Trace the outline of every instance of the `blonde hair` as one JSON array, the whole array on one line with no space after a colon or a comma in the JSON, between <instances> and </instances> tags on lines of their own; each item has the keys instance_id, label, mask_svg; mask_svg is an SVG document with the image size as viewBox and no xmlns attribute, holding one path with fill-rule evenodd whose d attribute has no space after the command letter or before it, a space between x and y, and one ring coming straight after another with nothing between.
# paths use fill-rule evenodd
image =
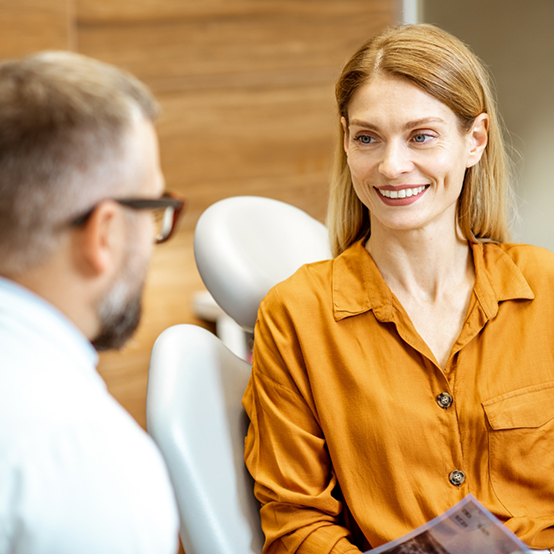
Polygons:
<instances>
[{"instance_id":1,"label":"blonde hair","mask_svg":"<svg viewBox=\"0 0 554 554\"><path fill-rule=\"evenodd\" d=\"M488 143L479 163L466 171L462 192L458 201L457 221L465 238L473 242L493 241L502 243L509 239L508 210L509 205L507 156L502 134L502 129L488 74L480 61L460 40L430 24L402 26L388 30L366 42L346 64L336 85L336 98L339 115L348 121L348 106L356 90L380 73L406 79L450 108L458 118L462 131L468 132L477 116L485 112L489 118ZM329 208L327 221L333 255L338 255L355 242L370 235L370 219L368 210L355 194L344 148L344 132L339 120L335 156L331 178Z\"/></svg>"},{"instance_id":2,"label":"blonde hair","mask_svg":"<svg viewBox=\"0 0 554 554\"><path fill-rule=\"evenodd\" d=\"M69 222L103 198L130 192L138 185L137 175L140 165L129 141L133 127L141 118L153 122L158 114L158 105L146 87L135 78L112 66L75 53L52 50L0 63L0 275L18 274L39 264L50 256L61 240L62 232L69 228Z\"/></svg>"}]
</instances>

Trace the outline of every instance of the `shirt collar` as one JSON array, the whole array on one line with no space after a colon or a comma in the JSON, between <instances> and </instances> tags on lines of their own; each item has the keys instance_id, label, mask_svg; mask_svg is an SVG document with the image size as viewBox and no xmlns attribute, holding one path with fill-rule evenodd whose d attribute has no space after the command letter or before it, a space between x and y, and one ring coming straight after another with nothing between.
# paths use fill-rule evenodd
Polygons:
<instances>
[{"instance_id":1,"label":"shirt collar","mask_svg":"<svg viewBox=\"0 0 554 554\"><path fill-rule=\"evenodd\" d=\"M471 244L474 260L476 275L474 291L478 300L489 319L495 317L498 311L498 304L503 301L522 299L523 300L533 300L535 295L521 271L514 261L507 253L504 246L492 243L483 243L479 244Z\"/></svg>"},{"instance_id":2,"label":"shirt collar","mask_svg":"<svg viewBox=\"0 0 554 554\"><path fill-rule=\"evenodd\" d=\"M12 321L27 330L30 334L37 333L43 338L50 340L52 344L58 345L69 356L73 356L79 359L84 363L95 368L98 362L98 354L92 345L77 327L63 314L54 306L41 297L22 286L6 278L0 277L0 316L8 317Z\"/></svg>"},{"instance_id":3,"label":"shirt collar","mask_svg":"<svg viewBox=\"0 0 554 554\"><path fill-rule=\"evenodd\" d=\"M364 239L355 243L333 261L333 300L334 316L337 321L372 310L379 321L392 321L393 296L370 255L364 247ZM534 294L521 271L502 246L491 243L481 244L471 243L476 273L474 292L485 313L489 319L498 313L498 302L517 299L534 300Z\"/></svg>"}]
</instances>

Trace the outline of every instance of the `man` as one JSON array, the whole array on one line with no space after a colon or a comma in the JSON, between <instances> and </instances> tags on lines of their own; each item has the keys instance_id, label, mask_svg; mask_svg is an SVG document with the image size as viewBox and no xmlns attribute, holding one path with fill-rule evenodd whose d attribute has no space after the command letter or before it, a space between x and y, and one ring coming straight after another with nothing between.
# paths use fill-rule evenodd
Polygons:
<instances>
[{"instance_id":1,"label":"man","mask_svg":"<svg viewBox=\"0 0 554 554\"><path fill-rule=\"evenodd\" d=\"M155 101L137 80L108 65L73 53L45 52L0 64L0 553L43 554L168 554L176 552L178 519L174 497L163 461L153 442L109 394L95 369L98 349L119 348L138 326L142 288L153 242L168 238L183 203L162 195L163 184L153 123L157 110ZM155 229L152 213L164 211L164 229Z\"/></svg>"}]
</instances>

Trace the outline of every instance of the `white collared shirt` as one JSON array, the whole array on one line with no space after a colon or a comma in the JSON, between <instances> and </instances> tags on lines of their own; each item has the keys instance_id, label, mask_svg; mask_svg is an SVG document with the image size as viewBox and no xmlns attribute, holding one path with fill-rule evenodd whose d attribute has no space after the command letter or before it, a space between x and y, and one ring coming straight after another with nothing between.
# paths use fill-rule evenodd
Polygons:
<instances>
[{"instance_id":1,"label":"white collared shirt","mask_svg":"<svg viewBox=\"0 0 554 554\"><path fill-rule=\"evenodd\" d=\"M154 443L107 391L105 384L96 371L97 355L92 346L73 324L45 300L10 281L0 278L0 554L174 554L177 549L178 516L174 496L164 462Z\"/></svg>"}]
</instances>

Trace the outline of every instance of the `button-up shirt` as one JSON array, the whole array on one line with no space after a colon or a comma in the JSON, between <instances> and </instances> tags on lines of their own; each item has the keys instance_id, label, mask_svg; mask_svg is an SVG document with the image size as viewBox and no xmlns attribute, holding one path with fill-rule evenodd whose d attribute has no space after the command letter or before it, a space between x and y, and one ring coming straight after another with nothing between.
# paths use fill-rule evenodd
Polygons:
<instances>
[{"instance_id":1,"label":"button-up shirt","mask_svg":"<svg viewBox=\"0 0 554 554\"><path fill-rule=\"evenodd\" d=\"M524 541L534 548L554 547L554 255L543 249L519 245L472 244L476 279L465 322L443 371L414 327L402 305L387 286L361 241L333 260L308 265L270 291L259 309L252 374L243 402L251 422L245 445L245 461L255 480L255 493L260 501L266 553L338 554L359 552L395 539L446 511L470 492Z\"/></svg>"},{"instance_id":2,"label":"button-up shirt","mask_svg":"<svg viewBox=\"0 0 554 554\"><path fill-rule=\"evenodd\" d=\"M108 393L104 383L96 371L97 354L83 335L66 317L40 297L8 280L0 278L0 553L68 554L174 554L177 549L178 518L174 496L163 460L152 440Z\"/></svg>"}]
</instances>

